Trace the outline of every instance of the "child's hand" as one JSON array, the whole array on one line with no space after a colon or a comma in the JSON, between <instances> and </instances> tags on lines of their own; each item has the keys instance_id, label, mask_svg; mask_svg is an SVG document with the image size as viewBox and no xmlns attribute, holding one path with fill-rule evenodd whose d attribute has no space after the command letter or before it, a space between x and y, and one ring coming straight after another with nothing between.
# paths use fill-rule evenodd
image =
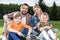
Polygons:
<instances>
[{"instance_id":1,"label":"child's hand","mask_svg":"<svg viewBox=\"0 0 60 40\"><path fill-rule=\"evenodd\" d=\"M41 31L47 28L48 27L41 27L40 30Z\"/></svg>"},{"instance_id":2,"label":"child's hand","mask_svg":"<svg viewBox=\"0 0 60 40\"><path fill-rule=\"evenodd\" d=\"M40 31L44 30L46 28L40 28Z\"/></svg>"},{"instance_id":3,"label":"child's hand","mask_svg":"<svg viewBox=\"0 0 60 40\"><path fill-rule=\"evenodd\" d=\"M27 36L26 39L28 40L32 37L29 36Z\"/></svg>"},{"instance_id":4,"label":"child's hand","mask_svg":"<svg viewBox=\"0 0 60 40\"><path fill-rule=\"evenodd\" d=\"M20 32L16 33L20 36L25 36Z\"/></svg>"},{"instance_id":5,"label":"child's hand","mask_svg":"<svg viewBox=\"0 0 60 40\"><path fill-rule=\"evenodd\" d=\"M50 26L46 26L47 30L48 29L52 28Z\"/></svg>"}]
</instances>

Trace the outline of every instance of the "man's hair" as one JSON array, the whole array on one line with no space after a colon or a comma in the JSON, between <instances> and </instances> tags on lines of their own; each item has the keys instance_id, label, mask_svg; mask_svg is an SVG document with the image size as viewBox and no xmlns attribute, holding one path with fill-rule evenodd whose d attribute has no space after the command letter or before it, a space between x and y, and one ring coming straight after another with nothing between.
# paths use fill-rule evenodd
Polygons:
<instances>
[{"instance_id":1,"label":"man's hair","mask_svg":"<svg viewBox=\"0 0 60 40\"><path fill-rule=\"evenodd\" d=\"M20 13L15 13L13 16L13 18L22 17Z\"/></svg>"},{"instance_id":2,"label":"man's hair","mask_svg":"<svg viewBox=\"0 0 60 40\"><path fill-rule=\"evenodd\" d=\"M26 3L22 4L21 3L21 7L24 5L28 6L28 7L30 6Z\"/></svg>"}]
</instances>

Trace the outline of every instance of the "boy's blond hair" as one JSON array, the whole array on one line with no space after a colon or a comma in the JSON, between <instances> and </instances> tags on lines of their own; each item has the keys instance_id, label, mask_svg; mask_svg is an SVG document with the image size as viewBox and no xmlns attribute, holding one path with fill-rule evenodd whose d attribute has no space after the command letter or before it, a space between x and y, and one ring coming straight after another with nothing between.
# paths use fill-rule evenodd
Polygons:
<instances>
[{"instance_id":1,"label":"boy's blond hair","mask_svg":"<svg viewBox=\"0 0 60 40\"><path fill-rule=\"evenodd\" d=\"M22 17L20 13L18 12L14 14L13 17L13 18Z\"/></svg>"}]
</instances>

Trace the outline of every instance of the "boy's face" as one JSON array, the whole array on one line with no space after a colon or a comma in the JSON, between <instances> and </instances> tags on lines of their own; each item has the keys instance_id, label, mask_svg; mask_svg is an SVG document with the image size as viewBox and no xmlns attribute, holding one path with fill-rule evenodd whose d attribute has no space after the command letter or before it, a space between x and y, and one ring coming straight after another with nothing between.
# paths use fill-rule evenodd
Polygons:
<instances>
[{"instance_id":1,"label":"boy's face","mask_svg":"<svg viewBox=\"0 0 60 40\"><path fill-rule=\"evenodd\" d=\"M18 18L14 18L14 22L18 24L20 21L21 23L21 17L16 17Z\"/></svg>"},{"instance_id":2,"label":"boy's face","mask_svg":"<svg viewBox=\"0 0 60 40\"><path fill-rule=\"evenodd\" d=\"M48 22L48 18L49 20L48 16L44 15L43 16L42 18L41 18L44 23Z\"/></svg>"}]
</instances>

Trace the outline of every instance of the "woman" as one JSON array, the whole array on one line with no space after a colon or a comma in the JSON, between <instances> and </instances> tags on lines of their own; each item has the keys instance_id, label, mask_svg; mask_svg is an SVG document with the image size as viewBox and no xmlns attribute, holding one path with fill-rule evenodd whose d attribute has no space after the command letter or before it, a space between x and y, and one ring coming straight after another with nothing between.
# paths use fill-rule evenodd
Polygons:
<instances>
[{"instance_id":1,"label":"woman","mask_svg":"<svg viewBox=\"0 0 60 40\"><path fill-rule=\"evenodd\" d=\"M38 33L37 32L39 32L36 28L36 32L34 30L35 27L40 20L39 19L43 14L42 10L41 10L40 6L36 5L34 7L33 5L34 14L31 19L31 21L30 25L33 29L32 34L37 35Z\"/></svg>"}]
</instances>

